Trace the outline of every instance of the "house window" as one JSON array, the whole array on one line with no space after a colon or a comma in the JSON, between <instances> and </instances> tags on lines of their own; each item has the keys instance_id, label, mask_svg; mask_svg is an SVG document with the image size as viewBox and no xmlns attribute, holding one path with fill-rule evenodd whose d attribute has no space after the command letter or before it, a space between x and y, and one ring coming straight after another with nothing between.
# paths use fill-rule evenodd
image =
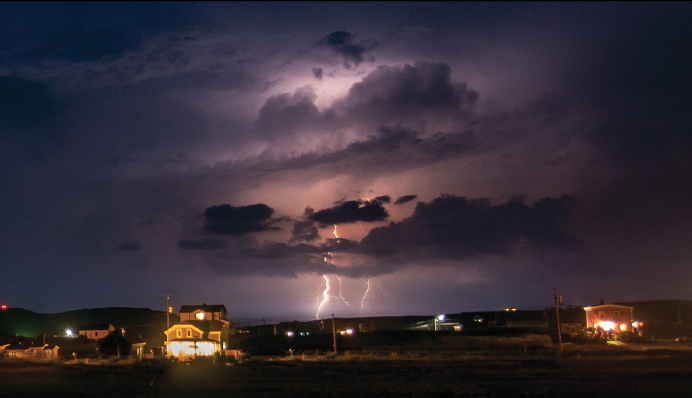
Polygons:
<instances>
[{"instance_id":1,"label":"house window","mask_svg":"<svg viewBox=\"0 0 692 398\"><path fill-rule=\"evenodd\" d=\"M98 336L98 332L94 332L94 336L97 337Z\"/></svg>"},{"instance_id":2,"label":"house window","mask_svg":"<svg viewBox=\"0 0 692 398\"><path fill-rule=\"evenodd\" d=\"M598 311L598 316L600 319L604 319L605 318L605 314L604 311Z\"/></svg>"},{"instance_id":3,"label":"house window","mask_svg":"<svg viewBox=\"0 0 692 398\"><path fill-rule=\"evenodd\" d=\"M187 337L191 337L191 330L189 329L187 329Z\"/></svg>"},{"instance_id":4,"label":"house window","mask_svg":"<svg viewBox=\"0 0 692 398\"><path fill-rule=\"evenodd\" d=\"M204 320L205 318L205 313L203 312L199 312L196 314L196 318L199 320Z\"/></svg>"},{"instance_id":5,"label":"house window","mask_svg":"<svg viewBox=\"0 0 692 398\"><path fill-rule=\"evenodd\" d=\"M182 337L182 334L180 329L178 329L177 332L177 336L178 338Z\"/></svg>"},{"instance_id":6,"label":"house window","mask_svg":"<svg viewBox=\"0 0 692 398\"><path fill-rule=\"evenodd\" d=\"M619 317L619 311L614 311L613 314L613 319L618 319Z\"/></svg>"}]
</instances>

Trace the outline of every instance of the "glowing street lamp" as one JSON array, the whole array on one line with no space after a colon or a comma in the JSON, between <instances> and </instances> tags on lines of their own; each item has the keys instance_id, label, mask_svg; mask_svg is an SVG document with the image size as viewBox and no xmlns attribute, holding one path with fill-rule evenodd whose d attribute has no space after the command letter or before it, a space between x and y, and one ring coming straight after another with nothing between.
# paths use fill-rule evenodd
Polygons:
<instances>
[{"instance_id":1,"label":"glowing street lamp","mask_svg":"<svg viewBox=\"0 0 692 398\"><path fill-rule=\"evenodd\" d=\"M72 337L73 333L71 329L66 329L66 334L68 337Z\"/></svg>"},{"instance_id":2,"label":"glowing street lamp","mask_svg":"<svg viewBox=\"0 0 692 398\"><path fill-rule=\"evenodd\" d=\"M446 318L446 315L444 314L439 314L434 320L434 330L437 331L439 330L439 324L440 322L444 322Z\"/></svg>"}]
</instances>

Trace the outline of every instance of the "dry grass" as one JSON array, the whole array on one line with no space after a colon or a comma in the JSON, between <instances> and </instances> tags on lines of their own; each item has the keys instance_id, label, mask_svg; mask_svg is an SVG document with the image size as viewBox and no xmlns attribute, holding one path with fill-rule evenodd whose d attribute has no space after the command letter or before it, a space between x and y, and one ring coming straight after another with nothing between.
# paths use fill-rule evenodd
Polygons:
<instances>
[{"instance_id":1,"label":"dry grass","mask_svg":"<svg viewBox=\"0 0 692 398\"><path fill-rule=\"evenodd\" d=\"M459 341L436 342L414 346L382 347L335 354L321 351L302 354L268 357L244 357L237 363L214 362L209 357L185 363L157 360L144 361L112 358L88 363L31 363L19 361L0 360L0 397L41 397L85 396L124 397L152 396L170 398L199 396L284 397L288 396L331 397L523 397L572 397L595 396L622 397L692 397L692 351L673 346L668 349L665 345L637 346L586 346L565 345L566 349L562 356L557 355L556 347L542 336L500 338L476 336Z\"/></svg>"}]
</instances>

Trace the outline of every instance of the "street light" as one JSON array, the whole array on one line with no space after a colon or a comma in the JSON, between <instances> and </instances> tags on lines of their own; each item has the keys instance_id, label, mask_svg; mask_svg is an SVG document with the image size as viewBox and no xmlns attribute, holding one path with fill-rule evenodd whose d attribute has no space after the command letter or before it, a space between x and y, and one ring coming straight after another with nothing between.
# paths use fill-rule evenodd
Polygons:
<instances>
[{"instance_id":1,"label":"street light","mask_svg":"<svg viewBox=\"0 0 692 398\"><path fill-rule=\"evenodd\" d=\"M435 323L435 331L438 331L439 329L439 324L440 322L444 322L446 318L446 316L445 314L441 314L437 316L434 321Z\"/></svg>"}]
</instances>

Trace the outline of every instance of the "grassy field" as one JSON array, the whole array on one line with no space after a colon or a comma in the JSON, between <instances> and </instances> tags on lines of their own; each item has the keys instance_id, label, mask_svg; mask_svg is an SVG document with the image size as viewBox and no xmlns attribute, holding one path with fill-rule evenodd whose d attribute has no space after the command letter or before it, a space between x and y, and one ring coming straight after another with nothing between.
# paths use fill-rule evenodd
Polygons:
<instances>
[{"instance_id":1,"label":"grassy field","mask_svg":"<svg viewBox=\"0 0 692 398\"><path fill-rule=\"evenodd\" d=\"M239 362L211 361L208 357L182 364L161 360L90 360L90 364L62 362L42 363L5 360L0 362L0 397L101 397L198 397L221 396L251 397L580 397L692 397L692 351L688 345L659 343L632 345L566 345L564 353L558 356L553 344L542 336L517 338L477 337L452 338L413 346L381 347L346 352L337 356L320 352L297 353L271 357L245 357Z\"/></svg>"}]
</instances>

